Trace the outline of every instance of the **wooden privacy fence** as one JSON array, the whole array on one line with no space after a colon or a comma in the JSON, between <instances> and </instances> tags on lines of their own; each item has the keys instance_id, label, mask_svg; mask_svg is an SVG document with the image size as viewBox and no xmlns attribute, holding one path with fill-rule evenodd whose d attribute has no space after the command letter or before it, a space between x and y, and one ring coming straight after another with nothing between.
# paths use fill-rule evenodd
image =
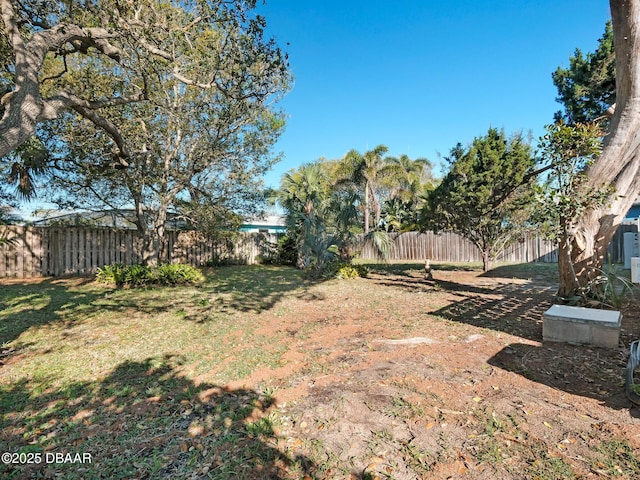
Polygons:
<instances>
[{"instance_id":1,"label":"wooden privacy fence","mask_svg":"<svg viewBox=\"0 0 640 480\"><path fill-rule=\"evenodd\" d=\"M141 243L134 230L95 228L0 226L0 277L27 277L73 275L92 275L98 267L114 263L131 264L142 262ZM192 231L167 231L167 248L162 262L171 263L186 263L199 266L222 261L231 263L248 264L258 263L261 256L266 257L270 252L269 244L276 243L276 234L240 233L231 240L213 239Z\"/></svg>"},{"instance_id":2,"label":"wooden privacy fence","mask_svg":"<svg viewBox=\"0 0 640 480\"><path fill-rule=\"evenodd\" d=\"M438 234L430 233L408 232L401 234L392 234L394 242L390 255L390 261L423 261L428 258L433 261L448 262L482 262L482 257L476 246L460 235L450 232L442 232ZM512 263L527 263L531 262L554 263L558 262L558 252L556 244L533 233L528 233L507 248L498 256L497 261ZM609 246L608 252L610 258L606 259L612 263L620 263L624 262L623 241L624 232L637 232L636 222L624 222L617 230ZM360 258L373 261L377 256L373 246L365 244L361 246Z\"/></svg>"},{"instance_id":3,"label":"wooden privacy fence","mask_svg":"<svg viewBox=\"0 0 640 480\"><path fill-rule=\"evenodd\" d=\"M92 275L98 267L115 263L132 264L141 262L140 245L135 230L122 230L105 228L0 226L0 277L27 277L73 275ZM196 231L167 231L168 243L163 262L172 263L186 263L197 266L218 262L245 264L258 263L273 252L272 246L277 240L276 234L250 233L240 233L231 240L224 241L204 236ZM481 256L476 247L464 238L451 232L433 233L410 232L402 234L393 234L394 245L391 252L390 261L423 261L428 258L433 261L448 262L481 262ZM541 262L557 262L557 248L554 243L529 233L505 250L497 259L501 262L518 263ZM621 224L609 247L610 262L619 263L624 260L623 243L623 232L637 231L635 224ZM366 260L376 259L375 251L369 245L360 245L360 257Z\"/></svg>"},{"instance_id":4,"label":"wooden privacy fence","mask_svg":"<svg viewBox=\"0 0 640 480\"><path fill-rule=\"evenodd\" d=\"M389 261L423 261L427 259L439 262L482 262L482 257L476 246L462 236L452 232L441 232L437 234L430 232L421 233L417 232L409 232L401 234L392 234L394 243L390 253ZM552 242L543 239L533 234L529 234L509 247L498 257L497 261L513 263L546 262L550 263L557 262L557 246ZM368 244L363 244L361 248L360 258L370 260L377 259L375 248Z\"/></svg>"}]
</instances>

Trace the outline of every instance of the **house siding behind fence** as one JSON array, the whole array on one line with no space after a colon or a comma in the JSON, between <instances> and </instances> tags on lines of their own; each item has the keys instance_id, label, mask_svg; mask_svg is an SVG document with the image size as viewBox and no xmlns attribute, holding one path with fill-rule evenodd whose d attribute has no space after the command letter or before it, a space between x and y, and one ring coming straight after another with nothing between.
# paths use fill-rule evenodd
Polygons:
<instances>
[{"instance_id":1,"label":"house siding behind fence","mask_svg":"<svg viewBox=\"0 0 640 480\"><path fill-rule=\"evenodd\" d=\"M0 277L15 277L20 278L69 275L85 276L94 274L98 267L114 263L132 264L141 262L140 243L135 231L100 228L38 227L0 226L0 239L5 238L10 241L0 244ZM277 240L277 234L239 233L233 240L223 241L204 236L194 231L169 231L167 235L167 250L161 261L168 263L184 263L200 266L221 261L242 264L255 264L270 255ZM410 232L393 235L394 243L390 257L390 261L423 261L428 258L435 262L481 262L480 252L471 242L454 233L444 232L439 234ZM553 243L530 233L509 247L498 257L498 261L513 263L544 262L557 262L557 246ZM616 263L623 261L623 232L638 231L635 225L623 224L619 228L609 247L610 261ZM360 259L375 260L377 255L369 245L360 245Z\"/></svg>"}]
</instances>

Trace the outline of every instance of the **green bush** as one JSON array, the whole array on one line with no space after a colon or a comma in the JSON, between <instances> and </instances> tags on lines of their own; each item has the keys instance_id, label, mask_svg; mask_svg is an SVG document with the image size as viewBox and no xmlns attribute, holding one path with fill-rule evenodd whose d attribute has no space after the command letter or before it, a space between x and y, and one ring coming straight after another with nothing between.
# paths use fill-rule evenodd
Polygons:
<instances>
[{"instance_id":1,"label":"green bush","mask_svg":"<svg viewBox=\"0 0 640 480\"><path fill-rule=\"evenodd\" d=\"M125 268L125 284L136 287L137 286L142 286L149 283L153 280L153 274L152 270L148 266L140 264L135 264Z\"/></svg>"},{"instance_id":2,"label":"green bush","mask_svg":"<svg viewBox=\"0 0 640 480\"><path fill-rule=\"evenodd\" d=\"M278 238L277 249L275 257L275 263L282 265L290 265L295 266L298 258L298 251L295 237L287 235L285 235Z\"/></svg>"},{"instance_id":3,"label":"green bush","mask_svg":"<svg viewBox=\"0 0 640 480\"><path fill-rule=\"evenodd\" d=\"M106 265L101 268L97 268L96 279L98 282L120 286L126 283L126 272L128 267L122 264L114 264L112 265Z\"/></svg>"},{"instance_id":4,"label":"green bush","mask_svg":"<svg viewBox=\"0 0 640 480\"><path fill-rule=\"evenodd\" d=\"M97 269L96 280L99 282L117 286L122 286L139 287L152 284L167 285L182 285L198 283L204 280L203 274L196 268L189 265L181 264L164 264L154 268L144 265L139 264L129 265L115 264L105 266Z\"/></svg>"},{"instance_id":5,"label":"green bush","mask_svg":"<svg viewBox=\"0 0 640 480\"><path fill-rule=\"evenodd\" d=\"M323 277L326 278L352 279L353 278L366 278L369 272L368 268L363 265L357 265L345 262L330 262L323 271Z\"/></svg>"},{"instance_id":6,"label":"green bush","mask_svg":"<svg viewBox=\"0 0 640 480\"><path fill-rule=\"evenodd\" d=\"M184 264L162 264L154 270L155 283L163 285L179 285L199 283L204 280L204 276L199 270L192 266Z\"/></svg>"}]
</instances>

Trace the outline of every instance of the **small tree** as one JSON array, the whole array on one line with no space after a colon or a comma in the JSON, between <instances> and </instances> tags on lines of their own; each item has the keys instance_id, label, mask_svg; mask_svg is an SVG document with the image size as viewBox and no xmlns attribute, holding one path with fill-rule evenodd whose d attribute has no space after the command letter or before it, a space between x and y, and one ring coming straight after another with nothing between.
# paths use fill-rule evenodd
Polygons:
<instances>
[{"instance_id":1,"label":"small tree","mask_svg":"<svg viewBox=\"0 0 640 480\"><path fill-rule=\"evenodd\" d=\"M460 143L453 148L447 160L451 166L448 174L429 196L428 201L421 214L421 225L423 230L451 230L470 240L481 251L484 271L488 271L501 251L522 234L527 222L533 197L532 176L535 165L530 146L519 133L508 139L504 132L491 127L485 136L476 138L466 150Z\"/></svg>"},{"instance_id":2,"label":"small tree","mask_svg":"<svg viewBox=\"0 0 640 480\"><path fill-rule=\"evenodd\" d=\"M590 210L604 206L612 192L611 188L595 188L589 184L586 169L602 151L602 129L596 123L568 125L559 123L547 127L547 132L541 139L539 146L542 159L550 168L545 184L538 196L538 206L536 216L540 224L546 226L550 235L559 245L558 267L561 278L558 296L572 301L577 295L585 296L587 286L580 283L574 261L575 255L574 248L580 249L585 247L579 243L583 240L577 233L578 220Z\"/></svg>"}]
</instances>

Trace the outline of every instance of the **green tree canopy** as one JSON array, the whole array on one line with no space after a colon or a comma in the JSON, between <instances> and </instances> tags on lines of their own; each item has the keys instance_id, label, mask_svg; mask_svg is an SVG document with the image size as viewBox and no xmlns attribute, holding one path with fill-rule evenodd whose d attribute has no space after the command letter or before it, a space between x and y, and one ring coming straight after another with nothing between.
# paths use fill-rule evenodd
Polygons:
<instances>
[{"instance_id":1,"label":"green tree canopy","mask_svg":"<svg viewBox=\"0 0 640 480\"><path fill-rule=\"evenodd\" d=\"M481 251L485 271L491 268L492 263L500 252L520 235L529 215L528 207L533 199L533 188L531 184L535 163L529 144L519 133L508 138L504 132L491 127L485 136L475 138L471 145L466 148L459 143L451 151L447 160L450 165L449 171L442 181L431 193L421 213L421 225L424 230L449 230L458 233L471 241Z\"/></svg>"},{"instance_id":2,"label":"green tree canopy","mask_svg":"<svg viewBox=\"0 0 640 480\"><path fill-rule=\"evenodd\" d=\"M580 49L576 49L574 55L569 58L569 68L558 67L552 75L553 82L557 89L558 93L557 101L563 105L563 109L555 114L555 121L563 120L567 124L590 122L606 116L611 116L607 112L616 102L615 67L615 58L612 22L608 21L605 26L604 35L599 39L596 51L584 54Z\"/></svg>"},{"instance_id":3,"label":"green tree canopy","mask_svg":"<svg viewBox=\"0 0 640 480\"><path fill-rule=\"evenodd\" d=\"M47 57L43 69L47 72L65 71L64 75L52 78L41 87L41 93L75 91L76 95L106 97L112 92L136 88L137 81L143 81L145 101L113 104L100 108L100 121L114 127L127 151L126 164L114 159L113 133L74 109L61 111L55 118L38 126L38 133L53 155L47 189L48 197L63 207L94 209L135 209L137 229L144 242L144 259L156 262L163 249L165 224L170 211L194 226L214 225L237 214L252 214L260 207L261 176L278 159L270 151L284 125L284 116L273 104L288 90L289 76L287 59L272 40L264 37L265 19L250 15L245 2L221 2L217 9L208 2L141 2L133 16L140 22L163 26L165 34L157 39L171 45L172 59L151 55L142 64L146 70L141 79L114 72L111 60L102 56L77 58Z\"/></svg>"}]
</instances>

